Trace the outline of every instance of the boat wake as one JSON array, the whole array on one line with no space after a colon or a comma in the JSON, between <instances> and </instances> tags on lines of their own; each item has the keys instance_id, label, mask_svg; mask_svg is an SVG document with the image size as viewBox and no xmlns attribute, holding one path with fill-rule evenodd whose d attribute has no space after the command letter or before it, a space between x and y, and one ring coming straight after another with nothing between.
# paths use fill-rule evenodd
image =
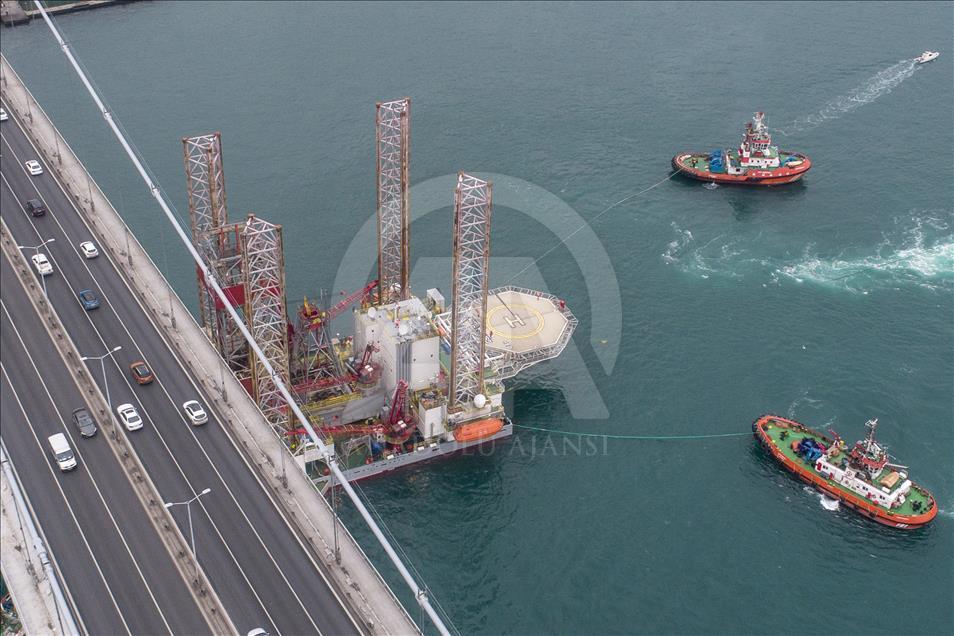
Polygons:
<instances>
[{"instance_id":1,"label":"boat wake","mask_svg":"<svg viewBox=\"0 0 954 636\"><path fill-rule=\"evenodd\" d=\"M906 79L915 73L919 66L915 59L908 59L896 63L880 71L865 82L848 93L834 98L824 105L818 112L796 119L786 126L774 129L779 133L788 136L815 128L828 121L836 119L890 92Z\"/></svg>"},{"instance_id":2,"label":"boat wake","mask_svg":"<svg viewBox=\"0 0 954 636\"><path fill-rule=\"evenodd\" d=\"M947 242L930 247L918 246L893 252L852 259L835 258L829 259L807 256L806 260L785 266L775 272L779 275L800 283L807 281L824 285L832 285L866 293L880 282L895 284L912 283L928 289L951 288L954 274L954 243Z\"/></svg>"},{"instance_id":3,"label":"boat wake","mask_svg":"<svg viewBox=\"0 0 954 636\"><path fill-rule=\"evenodd\" d=\"M821 506L825 509L830 511L834 511L838 510L840 506L839 501L835 499L831 499L823 495L819 495L819 499Z\"/></svg>"},{"instance_id":4,"label":"boat wake","mask_svg":"<svg viewBox=\"0 0 954 636\"><path fill-rule=\"evenodd\" d=\"M828 286L834 286L865 293L877 287L913 284L931 290L954 289L954 233L950 232L952 223L941 218L937 213L946 214L949 219L954 219L954 212L939 210L920 210L906 220L894 219L898 229L884 235L884 240L872 254L858 256L843 253L834 257L825 258L813 253L813 248L809 245L800 261L784 265L774 272L776 283L782 277L799 283L808 282Z\"/></svg>"},{"instance_id":5,"label":"boat wake","mask_svg":"<svg viewBox=\"0 0 954 636\"><path fill-rule=\"evenodd\" d=\"M808 486L803 486L803 491L817 496L821 507L829 511L838 511L841 505L837 499L832 499L823 494L819 493L815 489Z\"/></svg>"},{"instance_id":6,"label":"boat wake","mask_svg":"<svg viewBox=\"0 0 954 636\"><path fill-rule=\"evenodd\" d=\"M826 405L823 400L810 397L807 389L803 389L800 396L793 400L786 411L786 415L789 419L794 420L801 419L815 422L819 421L826 408ZM832 416L820 427L820 430L829 430L836 420L836 416ZM807 410L812 413L803 413Z\"/></svg>"},{"instance_id":7,"label":"boat wake","mask_svg":"<svg viewBox=\"0 0 954 636\"><path fill-rule=\"evenodd\" d=\"M691 244L694 238L691 231L681 229L674 221L671 225L677 236L674 240L669 243L665 251L661 256L665 263L672 264L679 262L679 257L686 247Z\"/></svg>"},{"instance_id":8,"label":"boat wake","mask_svg":"<svg viewBox=\"0 0 954 636\"><path fill-rule=\"evenodd\" d=\"M695 238L690 230L681 228L674 221L671 225L676 235L676 239L669 243L665 252L661 255L664 262L675 266L683 271L695 273L706 279L713 275L741 278L741 275L723 266L744 254L744 249L740 247L744 240L738 237L727 237L723 233L697 247Z\"/></svg>"},{"instance_id":9,"label":"boat wake","mask_svg":"<svg viewBox=\"0 0 954 636\"><path fill-rule=\"evenodd\" d=\"M675 239L669 243L661 256L664 262L685 272L706 279L713 277L742 278L762 278L762 286L779 285L789 282L820 285L866 294L871 290L912 285L935 291L954 290L954 210L914 210L912 216L895 218L895 227L883 234L884 240L872 250L844 249L834 255L823 254L814 243L807 245L799 257L785 259L781 250L772 251L760 232L750 237L721 234L701 244L691 231L672 223Z\"/></svg>"}]
</instances>

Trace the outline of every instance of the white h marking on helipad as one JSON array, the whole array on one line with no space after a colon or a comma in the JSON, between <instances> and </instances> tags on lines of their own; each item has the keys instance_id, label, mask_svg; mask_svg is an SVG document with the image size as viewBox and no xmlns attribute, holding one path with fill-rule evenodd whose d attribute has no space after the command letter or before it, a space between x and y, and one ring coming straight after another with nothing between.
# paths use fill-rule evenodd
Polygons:
<instances>
[{"instance_id":1,"label":"white h marking on helipad","mask_svg":"<svg viewBox=\"0 0 954 636\"><path fill-rule=\"evenodd\" d=\"M521 327L525 326L525 322L521 318L515 314L510 315L512 316L506 316L505 320L511 329L517 327Z\"/></svg>"}]
</instances>

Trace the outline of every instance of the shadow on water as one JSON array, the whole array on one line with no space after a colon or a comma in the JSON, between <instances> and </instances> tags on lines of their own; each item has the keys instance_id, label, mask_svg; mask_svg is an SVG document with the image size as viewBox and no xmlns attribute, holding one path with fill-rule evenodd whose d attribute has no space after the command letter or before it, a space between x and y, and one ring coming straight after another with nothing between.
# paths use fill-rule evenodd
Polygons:
<instances>
[{"instance_id":1,"label":"shadow on water","mask_svg":"<svg viewBox=\"0 0 954 636\"><path fill-rule=\"evenodd\" d=\"M744 221L760 213L771 210L783 202L797 201L806 196L808 189L804 181L772 187L764 187L736 184L720 184L716 187L707 187L710 183L679 175L672 179L674 186L682 190L705 192L710 202L726 202L733 209L735 220Z\"/></svg>"},{"instance_id":2,"label":"shadow on water","mask_svg":"<svg viewBox=\"0 0 954 636\"><path fill-rule=\"evenodd\" d=\"M567 406L562 392L556 389L524 388L519 388L508 392L512 400L512 409L509 411L515 424L528 424L532 423L546 427L554 420L565 417L567 413Z\"/></svg>"},{"instance_id":3,"label":"shadow on water","mask_svg":"<svg viewBox=\"0 0 954 636\"><path fill-rule=\"evenodd\" d=\"M748 186L729 186L725 188L725 199L733 210L736 220L745 221L762 212L769 211L783 202L790 202L797 201L805 196L808 190L802 181L796 183L779 186L760 188Z\"/></svg>"}]
</instances>

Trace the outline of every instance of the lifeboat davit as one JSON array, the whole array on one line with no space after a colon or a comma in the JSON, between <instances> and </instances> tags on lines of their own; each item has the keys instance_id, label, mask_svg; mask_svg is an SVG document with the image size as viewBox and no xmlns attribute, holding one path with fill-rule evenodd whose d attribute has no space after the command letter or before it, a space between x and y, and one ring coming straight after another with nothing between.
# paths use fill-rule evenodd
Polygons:
<instances>
[{"instance_id":1,"label":"lifeboat davit","mask_svg":"<svg viewBox=\"0 0 954 636\"><path fill-rule=\"evenodd\" d=\"M463 424L454 431L455 440L459 442L471 442L487 438L492 436L499 432L503 427L503 420L498 418L489 418Z\"/></svg>"}]
</instances>

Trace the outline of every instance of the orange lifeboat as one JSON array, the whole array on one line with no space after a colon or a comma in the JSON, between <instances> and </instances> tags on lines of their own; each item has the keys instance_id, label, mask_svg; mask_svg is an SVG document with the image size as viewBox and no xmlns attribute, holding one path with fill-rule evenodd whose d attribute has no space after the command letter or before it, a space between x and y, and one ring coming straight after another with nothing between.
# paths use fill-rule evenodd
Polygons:
<instances>
[{"instance_id":1,"label":"orange lifeboat","mask_svg":"<svg viewBox=\"0 0 954 636\"><path fill-rule=\"evenodd\" d=\"M503 421L498 418L488 418L460 425L454 432L454 436L457 442L468 442L475 441L489 437L499 432L503 426Z\"/></svg>"}]
</instances>

